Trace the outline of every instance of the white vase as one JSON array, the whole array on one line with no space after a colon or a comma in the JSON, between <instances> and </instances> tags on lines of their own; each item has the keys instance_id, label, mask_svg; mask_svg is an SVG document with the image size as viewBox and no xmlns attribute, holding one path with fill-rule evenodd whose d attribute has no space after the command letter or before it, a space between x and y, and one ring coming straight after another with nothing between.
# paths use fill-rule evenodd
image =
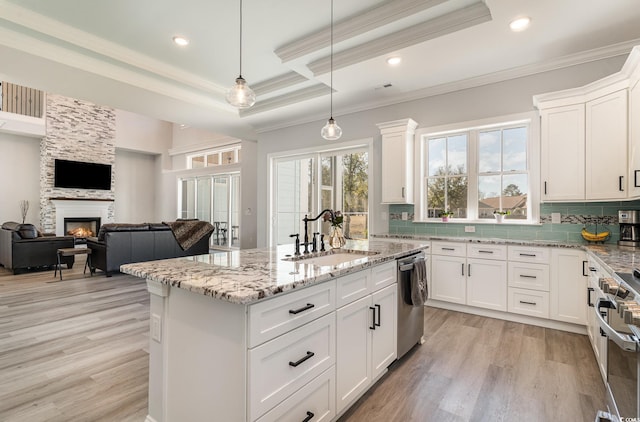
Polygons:
<instances>
[{"instance_id":1,"label":"white vase","mask_svg":"<svg viewBox=\"0 0 640 422\"><path fill-rule=\"evenodd\" d=\"M502 223L504 219L504 215L500 214L494 214L494 216L496 220L497 223Z\"/></svg>"}]
</instances>

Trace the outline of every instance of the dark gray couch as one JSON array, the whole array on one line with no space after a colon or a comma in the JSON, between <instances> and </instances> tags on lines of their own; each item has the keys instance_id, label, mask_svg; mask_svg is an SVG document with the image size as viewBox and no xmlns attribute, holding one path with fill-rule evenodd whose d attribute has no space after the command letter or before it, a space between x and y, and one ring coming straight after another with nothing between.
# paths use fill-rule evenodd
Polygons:
<instances>
[{"instance_id":1,"label":"dark gray couch","mask_svg":"<svg viewBox=\"0 0 640 422\"><path fill-rule=\"evenodd\" d=\"M32 269L56 265L57 261L57 249L62 248L73 248L75 240L73 236L41 236L33 224L22 224L14 222L5 222L0 230L0 265L12 270L15 274L22 270ZM71 269L74 262L74 256L62 257L61 262Z\"/></svg>"},{"instance_id":2,"label":"dark gray couch","mask_svg":"<svg viewBox=\"0 0 640 422\"><path fill-rule=\"evenodd\" d=\"M92 251L91 258L92 266L105 272L108 277L119 271L121 265L125 264L195 255L209 254L209 244L210 232L185 251L181 248L169 226L161 223L145 223L143 224L106 224L101 227L97 238L87 238L87 245Z\"/></svg>"}]
</instances>

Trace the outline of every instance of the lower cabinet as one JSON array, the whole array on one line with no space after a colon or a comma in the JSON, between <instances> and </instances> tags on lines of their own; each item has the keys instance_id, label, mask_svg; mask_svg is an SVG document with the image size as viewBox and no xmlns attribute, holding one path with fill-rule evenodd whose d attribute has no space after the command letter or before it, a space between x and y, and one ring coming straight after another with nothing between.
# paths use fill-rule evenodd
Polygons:
<instances>
[{"instance_id":1,"label":"lower cabinet","mask_svg":"<svg viewBox=\"0 0 640 422\"><path fill-rule=\"evenodd\" d=\"M462 304L466 304L466 273L465 269L466 259L462 257L450 256L432 255L431 290L430 297L433 299Z\"/></svg>"},{"instance_id":2,"label":"lower cabinet","mask_svg":"<svg viewBox=\"0 0 640 422\"><path fill-rule=\"evenodd\" d=\"M606 297L599 286L599 278L607 276L597 264L590 260L588 264L589 268L588 285L586 289L587 305L587 333L595 355L601 375L606 383L607 369L607 337L601 334L600 327L595 312L595 305L598 299Z\"/></svg>"},{"instance_id":3,"label":"lower cabinet","mask_svg":"<svg viewBox=\"0 0 640 422\"><path fill-rule=\"evenodd\" d=\"M338 413L367 390L373 380L384 371L389 364L396 358L396 344L397 286L396 283L337 309L336 313L337 325L337 341L336 364L337 382L336 386L337 394L336 404Z\"/></svg>"},{"instance_id":4,"label":"lower cabinet","mask_svg":"<svg viewBox=\"0 0 640 422\"><path fill-rule=\"evenodd\" d=\"M483 259L473 259L469 258L467 261L467 279L466 283L467 299L467 304L473 306L501 311L507 311L507 265L506 261Z\"/></svg>"},{"instance_id":5,"label":"lower cabinet","mask_svg":"<svg viewBox=\"0 0 640 422\"><path fill-rule=\"evenodd\" d=\"M550 319L582 325L586 325L587 309L587 281L586 254L582 250L562 248L554 248L551 253L550 301Z\"/></svg>"}]
</instances>

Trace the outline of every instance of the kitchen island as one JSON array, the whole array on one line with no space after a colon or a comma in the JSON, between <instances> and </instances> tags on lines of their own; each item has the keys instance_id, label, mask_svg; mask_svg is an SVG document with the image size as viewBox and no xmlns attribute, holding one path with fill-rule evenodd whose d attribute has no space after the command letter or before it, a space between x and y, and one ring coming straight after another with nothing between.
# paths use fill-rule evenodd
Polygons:
<instances>
[{"instance_id":1,"label":"kitchen island","mask_svg":"<svg viewBox=\"0 0 640 422\"><path fill-rule=\"evenodd\" d=\"M427 248L429 243L375 241L365 242L349 241L342 251L351 254L350 260L336 265L317 265L308 259L295 259L292 245L260 249L222 252L190 257L123 265L120 271L146 279L151 296L150 311L149 422L163 422L193 420L255 421L282 420L333 420L343 412L377 380L395 358L396 259ZM341 348L340 311L357 304L368 313L347 315L367 316L364 333L342 333L350 348L363 347L362 361L368 373L351 388L341 388L339 376L336 382L336 351ZM382 342L373 337L375 329L387 336ZM313 403L315 410L305 410L308 403ZM332 252L320 252L312 256L328 255ZM373 322L369 309L377 309L373 314ZM376 344L385 349L376 350Z\"/></svg>"}]
</instances>

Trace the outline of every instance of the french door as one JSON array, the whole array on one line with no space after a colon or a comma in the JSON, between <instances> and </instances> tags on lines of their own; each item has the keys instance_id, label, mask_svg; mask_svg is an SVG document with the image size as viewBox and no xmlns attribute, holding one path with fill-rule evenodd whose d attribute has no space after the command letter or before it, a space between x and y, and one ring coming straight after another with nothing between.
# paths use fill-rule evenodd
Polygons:
<instances>
[{"instance_id":1,"label":"french door","mask_svg":"<svg viewBox=\"0 0 640 422\"><path fill-rule=\"evenodd\" d=\"M212 248L218 247L233 248L240 246L240 217L239 213L240 205L240 174L226 174L222 175L211 175L192 178L185 178L180 180L180 218L194 218L210 222L214 227L214 231L210 239L210 244Z\"/></svg>"}]
</instances>

